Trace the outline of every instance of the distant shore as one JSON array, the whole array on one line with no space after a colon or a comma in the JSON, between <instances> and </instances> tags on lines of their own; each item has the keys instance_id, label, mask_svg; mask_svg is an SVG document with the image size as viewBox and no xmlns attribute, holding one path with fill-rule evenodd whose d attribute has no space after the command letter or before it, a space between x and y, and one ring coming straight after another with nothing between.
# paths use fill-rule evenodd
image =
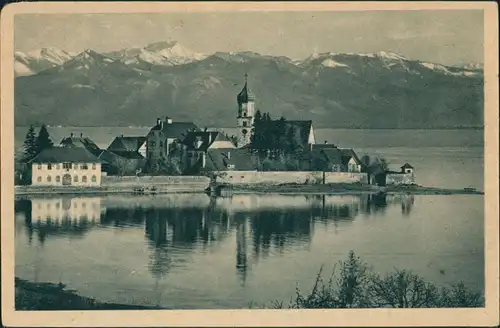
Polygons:
<instances>
[{"instance_id":1,"label":"distant shore","mask_svg":"<svg viewBox=\"0 0 500 328\"><path fill-rule=\"evenodd\" d=\"M366 184L354 183L341 183L337 184L282 184L278 185L270 184L232 184L234 185L221 184L216 187L221 190L232 194L253 193L271 193L294 194L348 194L371 193L402 194L427 195L484 195L484 192L473 189L466 188L462 189L452 189L420 186L416 185L399 185L383 187L379 187ZM16 196L44 195L96 195L94 196L109 194L157 194L202 193L206 191L198 188L190 190L186 189L181 190L167 187L157 190L153 192L146 189L141 191L133 190L136 188L118 186L110 187L56 187L34 186L16 186Z\"/></svg>"}]
</instances>

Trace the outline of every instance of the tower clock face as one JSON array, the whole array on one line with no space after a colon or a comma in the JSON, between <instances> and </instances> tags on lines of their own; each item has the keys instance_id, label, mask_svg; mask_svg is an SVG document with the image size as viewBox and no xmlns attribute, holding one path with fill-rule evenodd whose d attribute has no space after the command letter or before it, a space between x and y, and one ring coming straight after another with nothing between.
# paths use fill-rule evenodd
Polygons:
<instances>
[{"instance_id":1,"label":"tower clock face","mask_svg":"<svg viewBox=\"0 0 500 328\"><path fill-rule=\"evenodd\" d=\"M248 131L246 130L248 129L243 129L242 132L245 136L246 135Z\"/></svg>"}]
</instances>

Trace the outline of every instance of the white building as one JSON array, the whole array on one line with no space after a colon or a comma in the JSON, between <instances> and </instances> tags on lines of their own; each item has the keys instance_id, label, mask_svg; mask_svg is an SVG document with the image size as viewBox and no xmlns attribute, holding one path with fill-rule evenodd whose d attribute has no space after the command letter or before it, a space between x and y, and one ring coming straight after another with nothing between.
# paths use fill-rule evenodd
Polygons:
<instances>
[{"instance_id":1,"label":"white building","mask_svg":"<svg viewBox=\"0 0 500 328\"><path fill-rule=\"evenodd\" d=\"M99 186L101 182L101 164L99 159L83 148L52 147L44 150L30 161L32 173L32 185L45 186Z\"/></svg>"}]
</instances>

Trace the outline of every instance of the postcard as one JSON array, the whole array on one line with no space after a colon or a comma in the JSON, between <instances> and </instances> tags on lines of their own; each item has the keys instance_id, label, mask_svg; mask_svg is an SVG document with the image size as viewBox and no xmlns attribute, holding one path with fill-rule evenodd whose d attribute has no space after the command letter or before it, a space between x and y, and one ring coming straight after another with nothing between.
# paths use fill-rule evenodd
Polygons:
<instances>
[{"instance_id":1,"label":"postcard","mask_svg":"<svg viewBox=\"0 0 500 328\"><path fill-rule=\"evenodd\" d=\"M2 324L17 327L92 327L367 326L491 326L499 325L498 100L498 14L494 2L39 2L8 4L1 12L1 138Z\"/></svg>"}]
</instances>

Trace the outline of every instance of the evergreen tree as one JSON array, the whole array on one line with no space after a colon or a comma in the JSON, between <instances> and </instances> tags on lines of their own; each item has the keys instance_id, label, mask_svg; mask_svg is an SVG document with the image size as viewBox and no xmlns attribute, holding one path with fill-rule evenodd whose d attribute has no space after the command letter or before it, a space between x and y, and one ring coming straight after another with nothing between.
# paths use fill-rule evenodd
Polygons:
<instances>
[{"instance_id":1,"label":"evergreen tree","mask_svg":"<svg viewBox=\"0 0 500 328\"><path fill-rule=\"evenodd\" d=\"M36 138L36 137L33 125L31 125L26 135L26 137L24 143L24 150L23 161L26 162L33 158L37 153Z\"/></svg>"},{"instance_id":2,"label":"evergreen tree","mask_svg":"<svg viewBox=\"0 0 500 328\"><path fill-rule=\"evenodd\" d=\"M274 135L275 141L275 148L281 150L279 151L284 151L288 148L287 145L287 138L286 134L287 130L286 125L286 119L282 116L275 124L275 137Z\"/></svg>"},{"instance_id":3,"label":"evergreen tree","mask_svg":"<svg viewBox=\"0 0 500 328\"><path fill-rule=\"evenodd\" d=\"M51 139L48 131L45 125L42 125L38 134L36 141L36 152L37 154L41 152L42 150L53 147L53 143Z\"/></svg>"},{"instance_id":4,"label":"evergreen tree","mask_svg":"<svg viewBox=\"0 0 500 328\"><path fill-rule=\"evenodd\" d=\"M287 131L286 136L287 143L285 147L285 151L289 154L292 154L296 153L299 147L296 137L296 131L294 127L290 126Z\"/></svg>"},{"instance_id":5,"label":"evergreen tree","mask_svg":"<svg viewBox=\"0 0 500 328\"><path fill-rule=\"evenodd\" d=\"M255 115L251 138L251 148L255 150L257 150L261 149L262 145L262 115L260 111L261 110L257 110Z\"/></svg>"}]
</instances>

